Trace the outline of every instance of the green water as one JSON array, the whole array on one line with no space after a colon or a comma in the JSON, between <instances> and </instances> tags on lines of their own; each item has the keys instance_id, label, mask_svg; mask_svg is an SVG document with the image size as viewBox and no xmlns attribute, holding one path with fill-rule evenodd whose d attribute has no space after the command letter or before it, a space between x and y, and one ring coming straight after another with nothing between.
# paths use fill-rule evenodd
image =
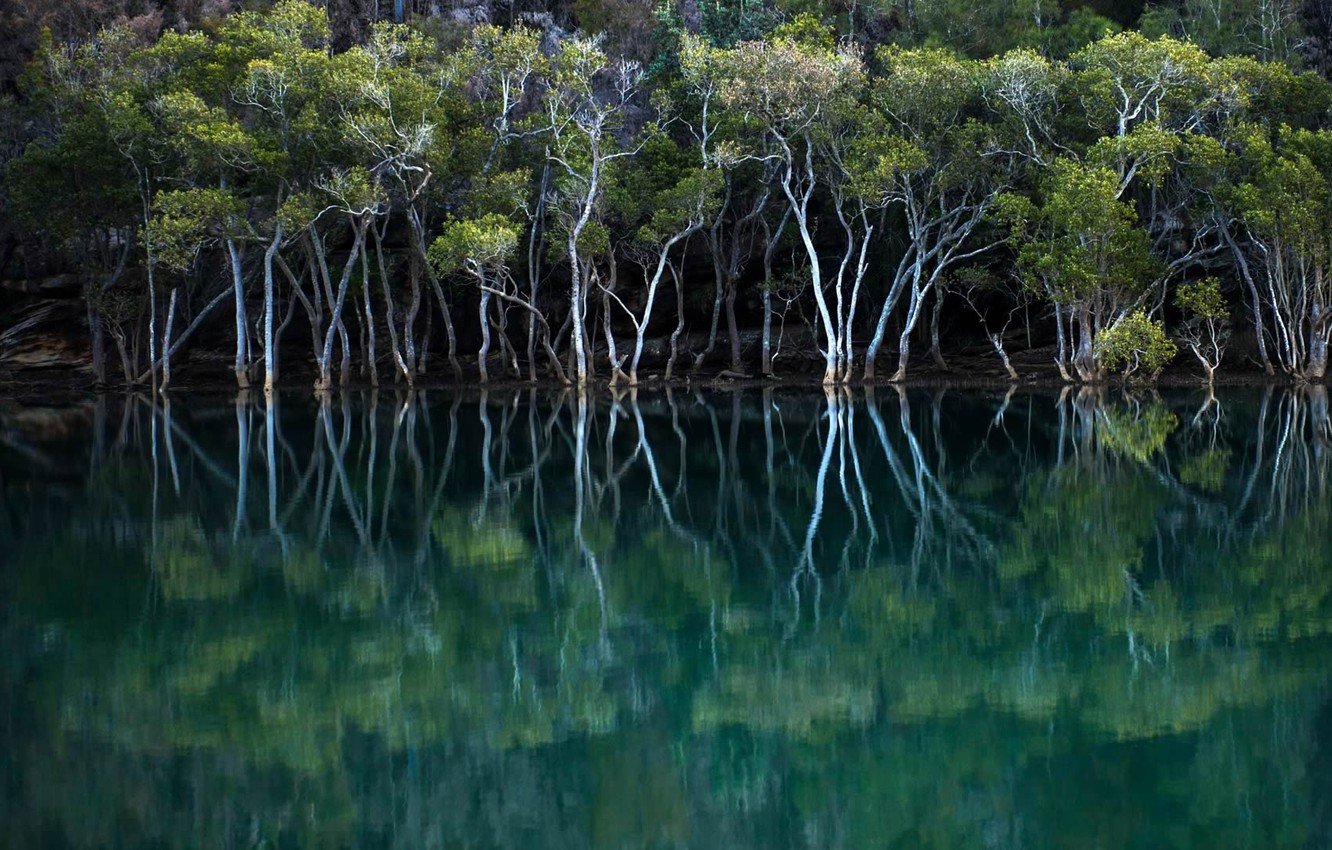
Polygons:
<instances>
[{"instance_id":1,"label":"green water","mask_svg":"<svg viewBox=\"0 0 1332 850\"><path fill-rule=\"evenodd\" d=\"M812 392L640 394L636 400L523 391L473 396L368 394L319 408L314 401L175 397L168 407L111 398L58 408L0 406L0 845L8 847L608 847L1322 847L1332 841L1332 430L1325 393L1278 390L1154 395L881 391L835 398Z\"/></svg>"}]
</instances>

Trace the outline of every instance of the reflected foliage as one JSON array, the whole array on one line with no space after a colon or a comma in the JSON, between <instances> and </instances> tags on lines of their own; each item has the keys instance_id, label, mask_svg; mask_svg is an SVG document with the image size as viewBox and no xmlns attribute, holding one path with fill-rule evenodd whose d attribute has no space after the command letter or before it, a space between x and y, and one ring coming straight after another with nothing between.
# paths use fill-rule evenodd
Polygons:
<instances>
[{"instance_id":1,"label":"reflected foliage","mask_svg":"<svg viewBox=\"0 0 1332 850\"><path fill-rule=\"evenodd\" d=\"M463 397L382 394L330 399L99 400L81 408L0 410L0 593L5 659L0 665L0 843L12 846L1047 847L1320 846L1332 836L1330 659L1332 655L1332 427L1321 388L1222 395L1096 394L679 392L595 397L522 391Z\"/></svg>"}]
</instances>

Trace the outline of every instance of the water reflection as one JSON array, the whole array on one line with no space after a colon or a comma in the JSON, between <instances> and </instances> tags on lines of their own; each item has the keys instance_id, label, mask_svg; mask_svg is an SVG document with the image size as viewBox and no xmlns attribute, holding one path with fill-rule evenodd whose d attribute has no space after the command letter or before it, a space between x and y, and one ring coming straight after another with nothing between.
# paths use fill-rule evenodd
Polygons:
<instances>
[{"instance_id":1,"label":"water reflection","mask_svg":"<svg viewBox=\"0 0 1332 850\"><path fill-rule=\"evenodd\" d=\"M135 397L55 410L0 411L2 633L0 842L12 846L704 847L1019 846L1322 846L1332 835L1332 553L1331 430L1325 390L1266 390L1209 397L932 392L851 394L671 392L594 398L523 391L461 397L372 395L330 401L180 398L158 407Z\"/></svg>"}]
</instances>

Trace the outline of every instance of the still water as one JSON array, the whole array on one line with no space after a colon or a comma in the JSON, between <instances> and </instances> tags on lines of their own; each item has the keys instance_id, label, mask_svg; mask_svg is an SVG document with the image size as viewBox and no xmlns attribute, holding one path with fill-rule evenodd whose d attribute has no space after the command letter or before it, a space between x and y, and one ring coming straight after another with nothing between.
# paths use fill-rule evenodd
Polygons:
<instances>
[{"instance_id":1,"label":"still water","mask_svg":"<svg viewBox=\"0 0 1332 850\"><path fill-rule=\"evenodd\" d=\"M1332 432L1325 392L1270 389L1204 394L897 392L682 392L579 398L547 392L355 396L331 402L175 396L168 406L110 398L57 408L0 406L0 843L7 847L793 848L797 847L1324 847L1332 838Z\"/></svg>"}]
</instances>

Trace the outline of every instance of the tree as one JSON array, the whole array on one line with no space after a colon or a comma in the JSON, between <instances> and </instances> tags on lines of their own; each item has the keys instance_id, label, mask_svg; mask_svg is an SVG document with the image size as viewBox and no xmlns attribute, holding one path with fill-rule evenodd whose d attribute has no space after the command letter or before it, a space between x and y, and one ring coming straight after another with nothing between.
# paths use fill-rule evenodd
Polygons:
<instances>
[{"instance_id":1,"label":"tree","mask_svg":"<svg viewBox=\"0 0 1332 850\"><path fill-rule=\"evenodd\" d=\"M983 99L984 67L940 50L905 51L884 48L877 58L884 71L871 88L872 105L885 124L881 132L871 123L866 144L878 150L859 179L865 187L873 186L880 202L900 210L905 220L907 241L892 273L865 356L865 378L872 379L890 317L904 293L908 299L898 346L898 366L892 380L901 381L907 374L911 338L928 297L943 298L937 287L951 267L988 251L997 239L974 240L989 211L1013 177L1011 154L1002 148Z\"/></svg>"},{"instance_id":2,"label":"tree","mask_svg":"<svg viewBox=\"0 0 1332 850\"><path fill-rule=\"evenodd\" d=\"M642 81L642 70L629 61L609 59L593 39L573 39L563 42L553 58L545 98L545 131L550 139L547 154L558 176L551 183L549 204L563 239L562 247L570 269L569 301L574 380L579 387L586 386L590 372L586 322L588 299L594 274L595 246L606 241L596 238L595 218L605 185L607 166L616 160L632 156L637 148L621 144L632 129L624 126L625 111Z\"/></svg>"},{"instance_id":3,"label":"tree","mask_svg":"<svg viewBox=\"0 0 1332 850\"><path fill-rule=\"evenodd\" d=\"M1220 289L1220 283L1216 278L1210 277L1199 281L1182 285L1176 291L1175 305L1185 314L1185 320L1180 332L1180 337L1202 366L1209 386L1215 383L1215 372L1222 361L1230 334L1230 312Z\"/></svg>"},{"instance_id":4,"label":"tree","mask_svg":"<svg viewBox=\"0 0 1332 850\"><path fill-rule=\"evenodd\" d=\"M1094 344L1096 358L1103 368L1120 372L1125 381L1139 377L1149 382L1155 381L1161 371L1177 354L1177 347L1167 338L1162 321L1150 319L1143 310L1136 310L1097 334Z\"/></svg>"},{"instance_id":5,"label":"tree","mask_svg":"<svg viewBox=\"0 0 1332 850\"><path fill-rule=\"evenodd\" d=\"M502 215L491 213L478 219L457 221L449 224L431 246L429 258L437 273L443 276L460 269L473 278L480 290L479 322L482 342L478 354L478 365L482 382L489 381L488 362L491 343L491 296L510 299L517 298L512 292L512 277L508 265L516 254L520 236L518 228Z\"/></svg>"},{"instance_id":6,"label":"tree","mask_svg":"<svg viewBox=\"0 0 1332 850\"><path fill-rule=\"evenodd\" d=\"M1053 303L1057 335L1056 363L1067 380L1069 362L1084 382L1102 379L1105 365L1098 356L1095 341L1099 333L1117 324L1147 303L1160 263L1151 255L1149 238L1138 226L1133 208L1119 199L1119 175L1107 168L1086 166L1063 157L1052 163L1043 185L1038 207L1017 196L1006 197L998 213L1011 224L1019 276L1031 291ZM1067 339L1075 331L1076 340Z\"/></svg>"},{"instance_id":7,"label":"tree","mask_svg":"<svg viewBox=\"0 0 1332 850\"><path fill-rule=\"evenodd\" d=\"M1302 380L1319 380L1326 374L1329 342L1332 334L1332 284L1329 280L1329 227L1332 217L1332 133L1281 128L1271 135L1255 127L1246 137L1242 154L1247 174L1234 190L1235 204L1249 238L1254 263L1261 269L1264 299L1273 321L1271 331L1278 361L1285 371Z\"/></svg>"},{"instance_id":8,"label":"tree","mask_svg":"<svg viewBox=\"0 0 1332 850\"><path fill-rule=\"evenodd\" d=\"M760 144L744 153L776 162L776 180L788 204L809 265L822 339L820 343L824 364L823 383L828 386L843 380L846 373L845 316L832 314L825 291L828 285L822 270L822 259L815 232L814 201L823 169L819 148L826 128L839 125L839 116L852 108L865 74L859 58L849 49L835 49L816 40L799 41L789 36L769 42L751 42L738 45L729 55L720 97L723 106L750 114L759 133ZM837 278L836 303L840 309L847 302L840 282Z\"/></svg>"},{"instance_id":9,"label":"tree","mask_svg":"<svg viewBox=\"0 0 1332 850\"><path fill-rule=\"evenodd\" d=\"M630 385L638 384L638 373L661 282L668 271L678 283L684 246L693 234L700 233L721 209L724 179L720 169L697 165L694 146L678 144L659 129L645 140L636 159L617 162L607 196L622 226L633 229L623 249L642 267L644 279L641 314L635 313L630 304L639 299L631 297L629 305L609 289L606 296L617 304L634 325L635 338L625 377ZM620 369L613 363L611 385L618 383ZM612 327L607 325L608 340L613 334Z\"/></svg>"}]
</instances>

